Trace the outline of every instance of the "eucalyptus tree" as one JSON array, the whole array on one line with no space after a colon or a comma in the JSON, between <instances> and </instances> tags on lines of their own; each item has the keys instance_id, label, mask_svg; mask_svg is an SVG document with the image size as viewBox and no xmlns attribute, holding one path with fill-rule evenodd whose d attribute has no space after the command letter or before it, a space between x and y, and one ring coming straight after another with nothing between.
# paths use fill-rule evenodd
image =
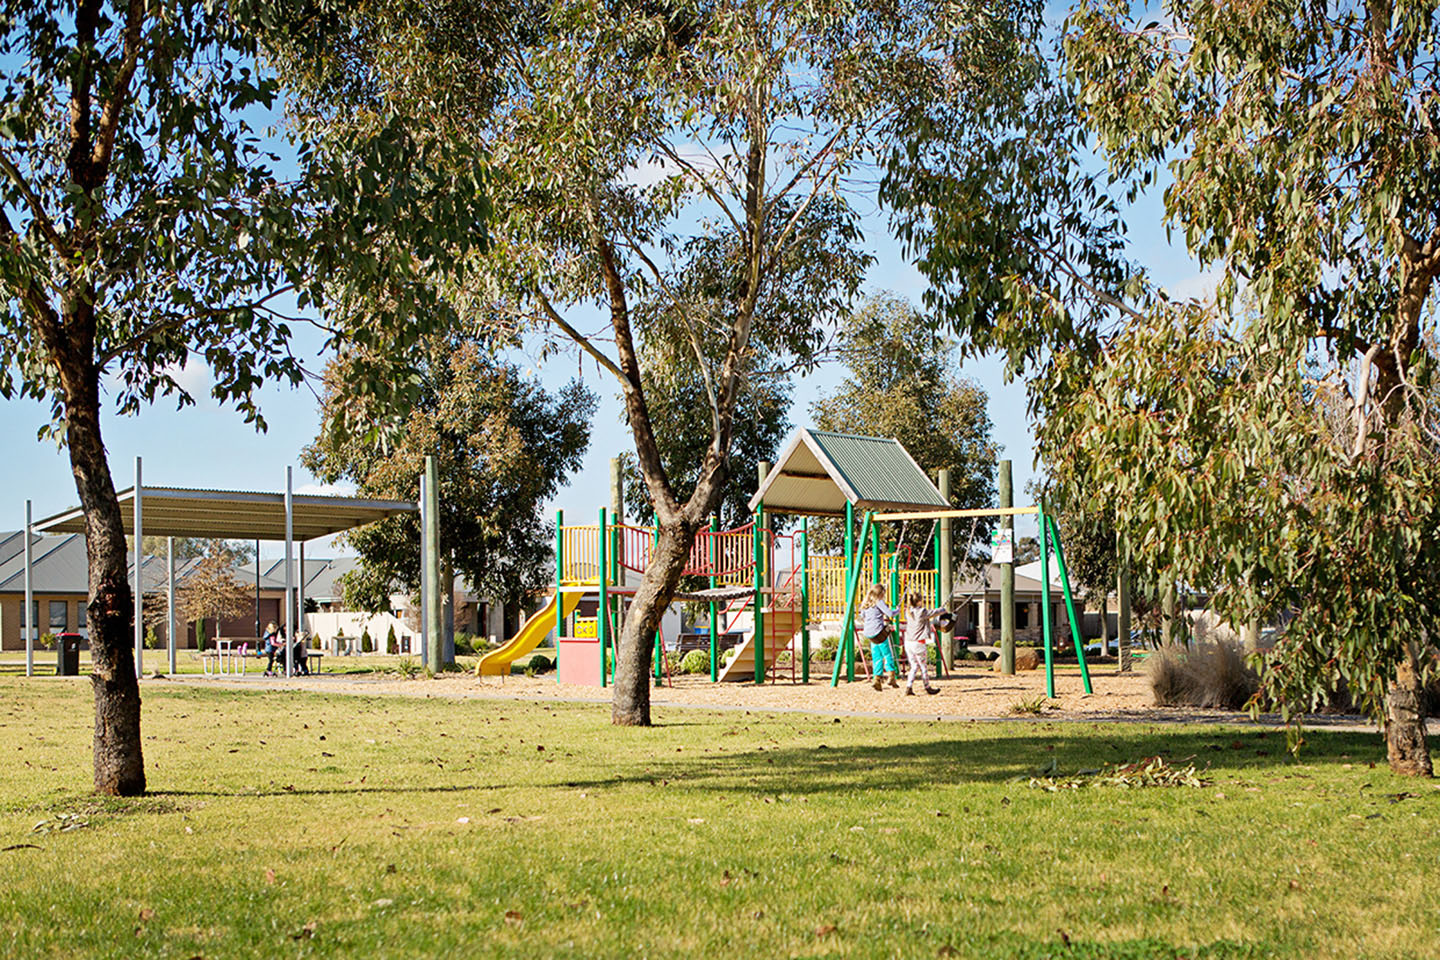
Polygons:
<instances>
[{"instance_id":1,"label":"eucalyptus tree","mask_svg":"<svg viewBox=\"0 0 1440 960\"><path fill-rule=\"evenodd\" d=\"M1001 349L1030 380L1043 453L1060 483L1085 491L1094 511L1112 511L1132 558L1164 587L1181 581L1208 588L1226 618L1239 624L1294 610L1295 617L1264 671L1266 697L1292 718L1317 705L1341 681L1382 725L1393 770L1427 776L1431 771L1420 700L1440 598L1440 548L1432 535L1440 493L1440 442L1432 386L1433 281L1440 269L1440 106L1435 87L1437 23L1432 6L1392 2L1228 5L1207 1L1166 3L1161 18L1136 17L1126 5L1080 0L1064 29L1065 63L1075 89L1070 114L1092 133L1117 187L1133 194L1164 178L1164 222L1217 282L1213 297L1173 300L1108 253L1088 270L1074 252L1084 232L1067 233L1042 251L1054 264L1050 278L1009 270L988 313L957 283L977 247L932 245L944 309L979 345ZM1118 238L1104 201L1106 184L1079 176L1053 195L1097 199L1083 219L1097 239ZM921 240L967 235L964 223L917 218ZM1079 166L1082 129L1053 142Z\"/></svg>"},{"instance_id":2,"label":"eucalyptus tree","mask_svg":"<svg viewBox=\"0 0 1440 960\"><path fill-rule=\"evenodd\" d=\"M365 433L342 428L345 422L380 421L389 415L388 403L353 375L356 359L350 352L334 360L328 370L320 406L321 432L301 456L306 467L323 482L352 481L363 496L416 500L426 455L436 456L443 582L452 582L457 571L480 593L513 608L551 576L554 529L543 508L573 470L579 469L588 446L595 396L577 380L552 393L512 363L494 357L488 345L450 331L430 334L413 346L408 364L416 381L405 413L379 444ZM344 599L351 609L389 610L392 591L417 591L420 584L422 530L414 513L369 524L345 535L361 556L360 568L346 575Z\"/></svg>"},{"instance_id":3,"label":"eucalyptus tree","mask_svg":"<svg viewBox=\"0 0 1440 960\"><path fill-rule=\"evenodd\" d=\"M898 296L883 294L871 298L844 322L838 355L846 370L845 380L810 404L813 420L820 429L897 438L928 476L943 468L951 472L950 501L955 508L991 507L996 499L995 476L999 449L993 440L987 393L974 380L958 375L955 342L926 315ZM903 526L896 541L921 551L930 540L932 523ZM816 545L836 548L843 539L843 526L830 523L817 526ZM980 518L969 530L973 543L983 542L989 532L988 521ZM963 556L971 545L960 545Z\"/></svg>"},{"instance_id":4,"label":"eucalyptus tree","mask_svg":"<svg viewBox=\"0 0 1440 960\"><path fill-rule=\"evenodd\" d=\"M293 7L288 3L30 2L18 0L0 9L0 281L6 296L0 327L0 394L48 401L53 418L41 430L66 446L85 518L90 596L88 611L95 699L94 785L102 794L139 794L145 787L136 665L128 636L133 615L121 514L101 432L102 384L122 414L161 398L192 402L173 374L188 361L204 361L213 375L212 395L264 429L255 391L266 382L297 384L303 376L285 311L310 307L320 291L313 277L338 278L354 268L401 290L416 253L432 254L412 221L391 222L384 207L354 185L371 165L340 168L301 148L293 163L322 177L304 191L283 178L257 129L277 104L278 84L264 64L259 38L272 29L285 33ZM404 142L395 137L372 148L375 159L404 153ZM415 179L400 177L395 191L403 196Z\"/></svg>"},{"instance_id":5,"label":"eucalyptus tree","mask_svg":"<svg viewBox=\"0 0 1440 960\"><path fill-rule=\"evenodd\" d=\"M539 334L552 347L570 343L619 383L644 489L661 528L653 562L639 585L621 637L612 715L619 724L650 723L648 672L655 627L678 582L695 536L722 498L728 480L736 411L748 380L811 363L860 288L870 260L861 247L860 212L872 205L879 166L917 115L938 100L963 110L971 92L995 82L996 64L1033 10L983 3L894 3L887 0L721 0L594 4L563 0L536 7L453 2L419 6L388 0L352 21L355 36L369 39L339 48L306 103L310 120L342 141L358 119L351 102L444 113L458 140L484 158L494 215L487 250L451 281L458 309L476 323ZM689 355L709 434L689 494L681 496L665 461L645 368L659 342ZM725 283L696 286L684 282L703 262L723 263ZM783 288L797 291L786 310L763 309ZM343 106L335 105L340 90L358 91ZM477 86L457 78L485 76Z\"/></svg>"}]
</instances>

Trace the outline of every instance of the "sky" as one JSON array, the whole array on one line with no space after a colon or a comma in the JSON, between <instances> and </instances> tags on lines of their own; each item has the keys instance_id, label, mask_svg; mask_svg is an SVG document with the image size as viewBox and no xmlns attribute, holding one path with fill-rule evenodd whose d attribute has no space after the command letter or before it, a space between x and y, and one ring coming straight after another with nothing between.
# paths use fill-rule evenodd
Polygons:
<instances>
[{"instance_id":1,"label":"sky","mask_svg":"<svg viewBox=\"0 0 1440 960\"><path fill-rule=\"evenodd\" d=\"M234 410L220 407L208 396L209 376L202 364L191 364L181 376L197 403L178 411L173 400L161 400L132 416L117 416L110 405L101 425L117 490L133 485L136 457L142 457L145 485L283 491L287 468L292 468L296 493L351 492L322 485L299 464L299 453L318 431L317 397L311 388L270 385L260 393L268 430L260 434ZM66 452L36 434L48 419L48 408L32 400L0 401L0 442L9 455L10 469L0 472L0 530L22 528L27 498L37 520L78 504ZM567 518L591 518L608 502L609 460L632 447L613 380L569 351L543 361L520 350L513 358L553 389L580 371L600 399L584 464L546 509L564 508ZM1035 473L1032 426L1027 418L1024 385L1005 382L998 359L982 357L966 362L961 372L977 381L988 394L994 439L1012 462L1017 502ZM1159 283L1180 294L1200 292L1207 278L1161 226L1159 184L1128 209L1131 250ZM867 279L866 292L891 291L919 305L926 286L923 278L889 234L881 214L875 214L864 222L867 244L877 260ZM822 391L833 389L844 376L839 364L829 364L797 382L791 421L795 426L810 426L809 407ZM325 358L318 353L320 336L301 329L296 342L312 369L322 370ZM349 552L328 540L306 548L310 556L329 556ZM261 544L262 557L284 554L280 544ZM1033 520L1028 531L1018 522L1019 535L1033 534ZM754 478L736 478L753 487Z\"/></svg>"}]
</instances>

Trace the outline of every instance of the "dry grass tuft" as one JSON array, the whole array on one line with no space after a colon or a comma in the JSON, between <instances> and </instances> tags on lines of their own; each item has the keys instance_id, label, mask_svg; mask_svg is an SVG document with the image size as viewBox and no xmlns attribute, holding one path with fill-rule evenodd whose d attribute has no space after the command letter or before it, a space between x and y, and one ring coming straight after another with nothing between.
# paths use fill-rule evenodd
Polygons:
<instances>
[{"instance_id":1,"label":"dry grass tuft","mask_svg":"<svg viewBox=\"0 0 1440 960\"><path fill-rule=\"evenodd\" d=\"M1203 642L1194 648L1171 646L1152 653L1147 659L1146 667L1156 706L1187 706L1207 708L1242 709L1259 687L1259 676L1245 661L1243 653L1236 644L1221 640L1212 642Z\"/></svg>"}]
</instances>

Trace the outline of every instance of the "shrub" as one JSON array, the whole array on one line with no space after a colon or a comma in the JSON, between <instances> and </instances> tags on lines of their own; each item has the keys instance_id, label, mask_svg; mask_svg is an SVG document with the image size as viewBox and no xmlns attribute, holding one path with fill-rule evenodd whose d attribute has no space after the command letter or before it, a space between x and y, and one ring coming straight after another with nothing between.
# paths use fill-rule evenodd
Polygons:
<instances>
[{"instance_id":1,"label":"shrub","mask_svg":"<svg viewBox=\"0 0 1440 960\"><path fill-rule=\"evenodd\" d=\"M689 652L681 659L679 672L683 674L701 674L708 673L710 662L709 651L697 649Z\"/></svg>"},{"instance_id":2,"label":"shrub","mask_svg":"<svg viewBox=\"0 0 1440 960\"><path fill-rule=\"evenodd\" d=\"M370 653L374 651L374 642L367 628L362 631L360 639L362 653Z\"/></svg>"},{"instance_id":3,"label":"shrub","mask_svg":"<svg viewBox=\"0 0 1440 960\"><path fill-rule=\"evenodd\" d=\"M393 622L388 629L385 649L387 653L393 650L398 650L397 639Z\"/></svg>"},{"instance_id":4,"label":"shrub","mask_svg":"<svg viewBox=\"0 0 1440 960\"><path fill-rule=\"evenodd\" d=\"M463 631L458 631L455 635L454 642L457 655L473 655L475 652L474 639L470 633Z\"/></svg>"},{"instance_id":5,"label":"shrub","mask_svg":"<svg viewBox=\"0 0 1440 960\"><path fill-rule=\"evenodd\" d=\"M783 651L777 656L775 661L777 666L787 666L795 659L792 651L788 649Z\"/></svg>"},{"instance_id":6,"label":"shrub","mask_svg":"<svg viewBox=\"0 0 1440 960\"><path fill-rule=\"evenodd\" d=\"M839 651L840 638L839 634L829 634L820 638L820 645L814 654L817 659L831 661L835 659Z\"/></svg>"},{"instance_id":7,"label":"shrub","mask_svg":"<svg viewBox=\"0 0 1440 960\"><path fill-rule=\"evenodd\" d=\"M155 631L154 627L148 627L144 639L144 646L149 649L160 649L161 643Z\"/></svg>"},{"instance_id":8,"label":"shrub","mask_svg":"<svg viewBox=\"0 0 1440 960\"><path fill-rule=\"evenodd\" d=\"M552 669L554 665L550 658L544 655L534 655L530 659L527 665L526 672L527 677L548 672Z\"/></svg>"},{"instance_id":9,"label":"shrub","mask_svg":"<svg viewBox=\"0 0 1440 960\"><path fill-rule=\"evenodd\" d=\"M1242 709L1259 687L1259 676L1245 661L1243 654L1236 644L1226 641L1201 643L1190 649L1169 645L1163 646L1146 658L1146 668L1156 705L1233 709Z\"/></svg>"},{"instance_id":10,"label":"shrub","mask_svg":"<svg viewBox=\"0 0 1440 960\"><path fill-rule=\"evenodd\" d=\"M38 640L41 647L47 650L54 650L58 643L58 638L56 634L47 631L41 634Z\"/></svg>"},{"instance_id":11,"label":"shrub","mask_svg":"<svg viewBox=\"0 0 1440 960\"><path fill-rule=\"evenodd\" d=\"M406 679L413 679L420 673L420 666L417 661L408 656L401 659L397 665L397 671Z\"/></svg>"}]
</instances>

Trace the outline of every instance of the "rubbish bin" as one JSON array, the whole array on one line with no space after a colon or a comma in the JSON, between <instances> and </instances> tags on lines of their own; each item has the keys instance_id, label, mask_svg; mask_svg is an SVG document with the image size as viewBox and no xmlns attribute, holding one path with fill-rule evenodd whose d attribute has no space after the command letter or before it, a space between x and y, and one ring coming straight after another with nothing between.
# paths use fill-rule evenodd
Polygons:
<instances>
[{"instance_id":1,"label":"rubbish bin","mask_svg":"<svg viewBox=\"0 0 1440 960\"><path fill-rule=\"evenodd\" d=\"M79 659L80 645L83 639L80 634L67 633L58 635L57 642L57 676L79 676Z\"/></svg>"}]
</instances>

